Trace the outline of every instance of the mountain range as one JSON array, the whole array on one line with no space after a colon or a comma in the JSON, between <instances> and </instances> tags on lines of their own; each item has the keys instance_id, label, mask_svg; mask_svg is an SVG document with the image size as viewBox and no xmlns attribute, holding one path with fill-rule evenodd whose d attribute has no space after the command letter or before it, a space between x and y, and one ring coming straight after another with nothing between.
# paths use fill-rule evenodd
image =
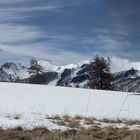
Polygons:
<instances>
[{"instance_id":1,"label":"mountain range","mask_svg":"<svg viewBox=\"0 0 140 140\"><path fill-rule=\"evenodd\" d=\"M90 65L89 61L84 61L76 65L74 64L70 64L65 66L61 66L53 65L47 61L39 61L39 63L43 66L44 70L44 73L39 75L39 79L41 84L53 85L58 86L63 86L84 88L88 88L87 86L87 82L89 79L89 75ZM27 66L23 66L21 63L13 62L6 62L0 66L0 81L5 82L13 82L28 83L32 83L34 82L34 78L35 77L31 78L28 72ZM131 68L131 69L114 73L115 76L115 80L113 82L113 87L115 91L119 91L136 92L140 92L140 71L133 68Z\"/></svg>"}]
</instances>

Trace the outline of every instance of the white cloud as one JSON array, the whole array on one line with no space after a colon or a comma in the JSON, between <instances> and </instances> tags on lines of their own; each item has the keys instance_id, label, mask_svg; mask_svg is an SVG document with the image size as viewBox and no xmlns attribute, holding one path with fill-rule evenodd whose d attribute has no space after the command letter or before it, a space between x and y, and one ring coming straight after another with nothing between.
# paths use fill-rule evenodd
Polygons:
<instances>
[{"instance_id":1,"label":"white cloud","mask_svg":"<svg viewBox=\"0 0 140 140\"><path fill-rule=\"evenodd\" d=\"M23 46L16 46L0 45L0 49L2 50L9 55L11 54L17 56L24 56L25 58L28 57L35 57L40 60L51 60L52 62L53 63L59 65L68 64L72 63L76 64L84 60L89 60L93 57L88 54L86 54L78 53L61 49L58 50L57 49L57 48L52 48L48 47L44 44L43 43L41 44L35 44ZM111 64L112 72L117 72L127 70L131 68L134 68L140 70L140 62L129 61L128 59L123 59L113 56L115 57L111 57ZM57 52L56 54L56 51L54 50L57 50ZM7 57L6 55L5 57Z\"/></svg>"},{"instance_id":2,"label":"white cloud","mask_svg":"<svg viewBox=\"0 0 140 140\"><path fill-rule=\"evenodd\" d=\"M112 71L115 72L117 72L127 70L131 68L134 68L140 70L140 62L129 61L128 59L124 59L118 58L114 56L114 57L111 58L112 62L111 67L112 67Z\"/></svg>"},{"instance_id":3,"label":"white cloud","mask_svg":"<svg viewBox=\"0 0 140 140\"><path fill-rule=\"evenodd\" d=\"M23 2L28 1L30 0L12 0L12 3ZM0 3L2 4L7 3L11 3L11 0L1 0Z\"/></svg>"},{"instance_id":4,"label":"white cloud","mask_svg":"<svg viewBox=\"0 0 140 140\"><path fill-rule=\"evenodd\" d=\"M58 50L54 48L53 49L49 47L46 47L43 43L42 45L40 44L35 44L23 46L14 46L2 45L1 43L0 48L0 49L8 54L8 55L13 54L16 56L34 57L35 57L39 59L44 59L51 60L53 63L58 64L62 64L77 63L83 60L87 60L89 58L88 54L86 55L85 53L85 55L78 53L74 52L61 49L60 51L60 49ZM56 52L57 50L57 54Z\"/></svg>"},{"instance_id":5,"label":"white cloud","mask_svg":"<svg viewBox=\"0 0 140 140\"><path fill-rule=\"evenodd\" d=\"M27 41L34 40L40 37L43 37L43 33L40 30L40 29L34 26L21 25L11 24L0 24L0 43L14 43L22 41Z\"/></svg>"},{"instance_id":6,"label":"white cloud","mask_svg":"<svg viewBox=\"0 0 140 140\"><path fill-rule=\"evenodd\" d=\"M51 11L49 12L60 11L58 9L62 7L55 5L46 5L44 6L38 6L24 7L9 7L11 8L7 7L9 8L3 7L5 8L1 7L0 12L8 11L10 15L10 12L21 14L24 12L40 11Z\"/></svg>"},{"instance_id":7,"label":"white cloud","mask_svg":"<svg viewBox=\"0 0 140 140\"><path fill-rule=\"evenodd\" d=\"M39 59L47 59L53 61L53 63L60 64L77 63L81 61L89 58L89 55L87 54L82 54L70 51L63 49L61 49L61 42L69 41L69 42L77 38L67 34L50 33L50 32L45 33L39 28L35 26L24 25L20 24L8 23L1 23L0 26L0 49L7 55L2 57L8 58L6 57L8 56L10 60L14 54L14 56L28 57L35 57ZM39 43L34 43L35 40L40 38L44 38L48 39L48 41L38 42ZM28 43L23 45L22 43L24 43L26 42ZM12 45L13 43L16 45ZM17 42L18 44L17 46L16 44ZM10 45L6 45L6 44L10 44Z\"/></svg>"},{"instance_id":8,"label":"white cloud","mask_svg":"<svg viewBox=\"0 0 140 140\"><path fill-rule=\"evenodd\" d=\"M25 21L29 18L31 17L38 16L35 13L35 12L40 11L44 11L45 13L46 14L50 12L61 12L62 10L63 5L57 5L53 3L47 3L49 4L43 3L40 5L39 6L36 2L27 0L3 0L5 1L0 1L0 19L3 19L0 22L3 23L12 22L12 23L16 21ZM23 3L26 2L26 4ZM29 3L31 2L32 4ZM22 1L22 5L21 3Z\"/></svg>"}]
</instances>

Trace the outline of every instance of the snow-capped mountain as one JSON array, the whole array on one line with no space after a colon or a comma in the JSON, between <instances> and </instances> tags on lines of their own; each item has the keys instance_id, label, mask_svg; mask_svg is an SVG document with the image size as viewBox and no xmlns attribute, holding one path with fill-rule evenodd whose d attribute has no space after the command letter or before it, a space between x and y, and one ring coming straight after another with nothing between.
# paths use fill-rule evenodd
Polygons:
<instances>
[{"instance_id":1,"label":"snow-capped mountain","mask_svg":"<svg viewBox=\"0 0 140 140\"><path fill-rule=\"evenodd\" d=\"M61 86L76 87L87 88L87 82L89 79L89 75L90 65L89 61L84 61L76 65L74 64L70 64L65 66L61 66L53 65L49 62L47 61L39 61L39 63L43 66L44 70L44 73L39 75L39 79L41 84L45 84L52 85ZM2 65L1 64L0 71L0 81L22 82L27 83L34 83L35 76L31 78L28 72L27 66L22 66L22 64L13 62L9 62ZM114 86L114 90L122 91L139 92L140 92L140 71L136 70L132 68L132 69L120 72L115 73L115 81L113 82Z\"/></svg>"},{"instance_id":2,"label":"snow-capped mountain","mask_svg":"<svg viewBox=\"0 0 140 140\"><path fill-rule=\"evenodd\" d=\"M23 66L19 63L11 62L6 62L8 63L4 63L2 66L1 64L0 71L0 81L15 81L19 79L24 79L29 77L28 70L27 72L27 67Z\"/></svg>"},{"instance_id":3,"label":"snow-capped mountain","mask_svg":"<svg viewBox=\"0 0 140 140\"><path fill-rule=\"evenodd\" d=\"M140 71L134 69L134 68L130 68L132 69L128 70L116 73L115 75L119 81L130 79L134 79L138 77L140 77Z\"/></svg>"},{"instance_id":4,"label":"snow-capped mountain","mask_svg":"<svg viewBox=\"0 0 140 140\"><path fill-rule=\"evenodd\" d=\"M115 74L116 78L116 80L114 82L114 89L117 90L121 91L134 92L140 92L140 71L136 70L133 68L132 69L125 71L119 72Z\"/></svg>"}]
</instances>

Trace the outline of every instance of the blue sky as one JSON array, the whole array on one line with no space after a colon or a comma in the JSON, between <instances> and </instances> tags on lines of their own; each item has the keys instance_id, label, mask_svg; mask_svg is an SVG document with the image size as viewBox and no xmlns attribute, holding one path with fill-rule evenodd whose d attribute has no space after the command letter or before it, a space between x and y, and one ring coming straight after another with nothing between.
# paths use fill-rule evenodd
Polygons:
<instances>
[{"instance_id":1,"label":"blue sky","mask_svg":"<svg viewBox=\"0 0 140 140\"><path fill-rule=\"evenodd\" d=\"M126 59L134 61L140 61L140 17L140 0L0 0L0 53L0 57L1 61L18 60L27 60L32 57L36 57L38 59L48 60L55 64L61 64L76 63L83 60L92 58L92 56L96 54L100 54L104 56L117 57L121 59Z\"/></svg>"}]
</instances>

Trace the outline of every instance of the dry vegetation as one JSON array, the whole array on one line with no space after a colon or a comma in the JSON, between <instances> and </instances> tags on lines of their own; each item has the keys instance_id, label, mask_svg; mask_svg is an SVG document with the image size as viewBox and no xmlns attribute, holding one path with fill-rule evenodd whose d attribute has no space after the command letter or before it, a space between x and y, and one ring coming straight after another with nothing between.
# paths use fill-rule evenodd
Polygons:
<instances>
[{"instance_id":1,"label":"dry vegetation","mask_svg":"<svg viewBox=\"0 0 140 140\"><path fill-rule=\"evenodd\" d=\"M52 132L48 130L45 128L36 128L31 131L27 130L25 131L20 127L18 127L18 128L6 130L0 130L0 140L140 140L140 131L130 131L127 129L126 128L120 129L110 127L102 128L96 127L88 129L80 129L82 130L71 129L63 132L59 131Z\"/></svg>"},{"instance_id":2,"label":"dry vegetation","mask_svg":"<svg viewBox=\"0 0 140 140\"><path fill-rule=\"evenodd\" d=\"M60 126L66 126L70 128L79 128L80 126L80 124L81 118L77 117L77 116L73 118L69 117L71 116L66 115L61 118L59 116L59 118L55 116L53 120L51 121L54 123Z\"/></svg>"},{"instance_id":3,"label":"dry vegetation","mask_svg":"<svg viewBox=\"0 0 140 140\"><path fill-rule=\"evenodd\" d=\"M63 120L56 120L52 121L53 123L58 125L61 126L67 126L67 123Z\"/></svg>"},{"instance_id":4,"label":"dry vegetation","mask_svg":"<svg viewBox=\"0 0 140 140\"><path fill-rule=\"evenodd\" d=\"M17 115L14 116L13 119L18 120L22 117L21 116L17 114Z\"/></svg>"},{"instance_id":5,"label":"dry vegetation","mask_svg":"<svg viewBox=\"0 0 140 140\"><path fill-rule=\"evenodd\" d=\"M92 118L85 118L84 121L85 126L86 125L90 125L94 124L94 119Z\"/></svg>"},{"instance_id":6,"label":"dry vegetation","mask_svg":"<svg viewBox=\"0 0 140 140\"><path fill-rule=\"evenodd\" d=\"M67 126L71 128L79 128L80 126L80 120L73 118L72 118L70 122L69 122Z\"/></svg>"},{"instance_id":7,"label":"dry vegetation","mask_svg":"<svg viewBox=\"0 0 140 140\"><path fill-rule=\"evenodd\" d=\"M98 120L96 118L92 117L87 117L77 116L73 117L73 118L67 115L66 115L62 117L56 116L55 116L52 118L51 119L52 123L57 124L59 126L65 126L66 128L75 129L73 128L78 129L85 128L86 125L87 128L91 128L95 126L102 127L102 125L113 127L113 126L115 127L120 124L121 125L123 125L129 128L129 127L134 126L140 126L140 121L136 120L129 120L121 119L123 120L117 119L108 119L106 118Z\"/></svg>"},{"instance_id":8,"label":"dry vegetation","mask_svg":"<svg viewBox=\"0 0 140 140\"><path fill-rule=\"evenodd\" d=\"M127 128L129 127L121 128L117 128L113 127L116 126L113 124L125 124L129 126L134 125L140 125L140 122L136 120L137 121L131 120L120 120L118 119L114 120L106 119L98 120L94 118L90 117L85 117L79 116L71 117L67 115L61 117L57 116L49 117L45 118L48 119L55 124L59 126L65 126L67 130L64 131L60 130L56 130L50 131L46 128L35 128L32 130L25 130L20 126L16 127L15 129L11 129L5 130L0 129L0 140L140 140L140 129L138 130L131 130ZM108 127L101 127L102 122L103 123L110 124L112 125L105 125ZM21 116L17 115L15 115L15 119L20 119ZM88 126L90 127L84 127L84 125Z\"/></svg>"},{"instance_id":9,"label":"dry vegetation","mask_svg":"<svg viewBox=\"0 0 140 140\"><path fill-rule=\"evenodd\" d=\"M117 119L113 119L115 120L105 118L101 120L98 121L101 122L113 124L117 124L122 123L128 125L140 125L140 121L138 120L131 120L121 119L123 120Z\"/></svg>"}]
</instances>

